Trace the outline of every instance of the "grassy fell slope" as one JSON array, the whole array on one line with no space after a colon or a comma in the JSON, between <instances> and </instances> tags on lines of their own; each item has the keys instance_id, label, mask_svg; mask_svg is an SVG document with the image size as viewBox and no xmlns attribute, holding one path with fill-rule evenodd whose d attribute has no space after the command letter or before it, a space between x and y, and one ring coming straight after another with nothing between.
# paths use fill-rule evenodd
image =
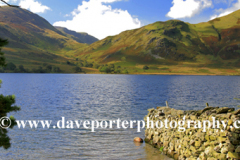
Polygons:
<instances>
[{"instance_id":1,"label":"grassy fell slope","mask_svg":"<svg viewBox=\"0 0 240 160\"><path fill-rule=\"evenodd\" d=\"M0 38L8 39L9 43L3 50L8 61L13 62L18 65L21 64L27 66L28 68L37 67L40 63L58 64L65 63L68 59L66 57L71 50L84 47L88 44L83 44L79 43L73 39L65 36L65 35L54 27L48 22L44 19L38 15L24 9L4 6L0 8ZM70 67L61 67L64 69Z\"/></svg>"},{"instance_id":2,"label":"grassy fell slope","mask_svg":"<svg viewBox=\"0 0 240 160\"><path fill-rule=\"evenodd\" d=\"M110 61L115 59L117 61L121 60L121 57L124 56L130 58L137 58L136 62L142 61L143 62L150 62L155 60L168 59L179 61L180 60L190 60L194 59L195 55L191 51L195 49L194 45L199 44L205 49L207 49L198 37L197 33L191 28L190 24L185 23L177 20L171 20L173 21L161 22L157 22L143 27L138 29L126 31L116 36L108 37L103 40L94 43L88 47L79 51L79 57L90 58L97 60L101 62Z\"/></svg>"},{"instance_id":3,"label":"grassy fell slope","mask_svg":"<svg viewBox=\"0 0 240 160\"><path fill-rule=\"evenodd\" d=\"M195 28L198 31L201 38L205 43L208 47L212 54L216 56L220 56L223 60L228 60L235 59L240 57L240 39L239 34L240 36L240 10L237 11L229 15L219 18L217 18L206 23L201 23L196 25Z\"/></svg>"},{"instance_id":4,"label":"grassy fell slope","mask_svg":"<svg viewBox=\"0 0 240 160\"><path fill-rule=\"evenodd\" d=\"M94 43L87 47L79 49L74 53L76 57L90 61L96 61L100 63L132 64L135 68L142 65L181 65L189 67L189 71L195 67L220 68L225 68L240 67L240 39L239 35L240 27L240 10L224 17L218 18L208 22L196 24L191 24L176 20L171 20L164 22L158 22L133 30L125 31L118 35L109 37Z\"/></svg>"}]
</instances>

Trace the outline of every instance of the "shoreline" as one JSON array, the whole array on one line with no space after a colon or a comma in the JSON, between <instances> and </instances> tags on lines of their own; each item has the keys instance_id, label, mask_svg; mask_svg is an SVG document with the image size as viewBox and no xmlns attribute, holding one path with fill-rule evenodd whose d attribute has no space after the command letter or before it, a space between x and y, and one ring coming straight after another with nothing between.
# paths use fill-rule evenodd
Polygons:
<instances>
[{"instance_id":1,"label":"shoreline","mask_svg":"<svg viewBox=\"0 0 240 160\"><path fill-rule=\"evenodd\" d=\"M94 74L97 75L170 75L175 76L173 75L178 76L240 76L240 74L238 75L222 74L199 74L183 73L137 73L121 74L115 74L99 73L19 73L8 72L4 73L0 73L1 74L73 74L94 75Z\"/></svg>"}]
</instances>

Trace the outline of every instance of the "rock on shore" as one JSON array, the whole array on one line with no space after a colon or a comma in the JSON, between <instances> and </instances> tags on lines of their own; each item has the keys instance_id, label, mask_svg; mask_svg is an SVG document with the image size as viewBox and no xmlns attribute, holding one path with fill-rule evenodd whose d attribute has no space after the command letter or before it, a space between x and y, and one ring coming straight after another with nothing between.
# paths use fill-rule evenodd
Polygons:
<instances>
[{"instance_id":1,"label":"rock on shore","mask_svg":"<svg viewBox=\"0 0 240 160\"><path fill-rule=\"evenodd\" d=\"M134 143L135 142L143 143L143 139L139 137L135 137L134 139Z\"/></svg>"}]
</instances>

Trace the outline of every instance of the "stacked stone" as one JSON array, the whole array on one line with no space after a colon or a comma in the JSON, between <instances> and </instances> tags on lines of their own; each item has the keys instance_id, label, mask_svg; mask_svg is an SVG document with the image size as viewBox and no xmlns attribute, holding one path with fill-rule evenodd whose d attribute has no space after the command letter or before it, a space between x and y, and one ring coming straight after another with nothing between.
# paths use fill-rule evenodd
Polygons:
<instances>
[{"instance_id":1,"label":"stacked stone","mask_svg":"<svg viewBox=\"0 0 240 160\"><path fill-rule=\"evenodd\" d=\"M225 130L221 124L219 129L213 129L213 127L207 128L205 133L203 129L195 128L191 123L191 128L187 129L187 122L184 126L186 129L184 132L180 132L178 127L176 128L164 127L160 129L155 126L154 124L154 128L151 128L151 124L145 131L145 142L150 144L158 148L165 154L177 160L222 160L231 159L235 160L240 159L240 129L235 128L231 127L235 121L240 120L240 110L234 111L236 109L225 107L221 108L217 107L208 107L202 110L194 111L189 111L177 110L172 108L166 107L157 107L157 109L148 109L149 113L144 119L147 125L147 117L149 117L149 120L154 122L159 121L163 121L163 123L166 118L169 121L176 121L177 123L182 120L185 115L185 121L191 120L196 121L210 120L208 121L212 122L213 121L212 117L214 117L219 121L225 121L228 125Z\"/></svg>"}]
</instances>

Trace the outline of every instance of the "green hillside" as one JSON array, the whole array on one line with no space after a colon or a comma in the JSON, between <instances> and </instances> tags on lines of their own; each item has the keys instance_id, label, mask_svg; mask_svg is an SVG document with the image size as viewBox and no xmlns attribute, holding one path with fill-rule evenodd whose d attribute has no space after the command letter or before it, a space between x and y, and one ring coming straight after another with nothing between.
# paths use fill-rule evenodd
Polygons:
<instances>
[{"instance_id":1,"label":"green hillside","mask_svg":"<svg viewBox=\"0 0 240 160\"><path fill-rule=\"evenodd\" d=\"M80 48L73 54L80 59L90 61L101 64L113 64L123 66L132 73L145 73L194 74L239 74L238 68L240 65L240 39L239 35L240 27L240 10L227 16L215 19L208 22L196 24L191 24L176 20L171 20L164 22L158 22L133 30L125 31L118 35L109 37L94 43L87 47ZM145 64L151 69L147 70L142 69Z\"/></svg>"},{"instance_id":2,"label":"green hillside","mask_svg":"<svg viewBox=\"0 0 240 160\"><path fill-rule=\"evenodd\" d=\"M24 65L25 68L33 69L34 68L42 67L43 62L45 66L47 64L60 67L63 72L72 72L73 66L67 65L67 61L71 60L68 56L68 52L72 50L87 46L87 44L77 42L74 38L68 37L63 33L54 27L48 22L44 19L38 15L24 9L18 8L9 7L5 6L0 8L0 37L4 39L8 39L9 43L3 50L8 62L12 62L16 65Z\"/></svg>"}]
</instances>

